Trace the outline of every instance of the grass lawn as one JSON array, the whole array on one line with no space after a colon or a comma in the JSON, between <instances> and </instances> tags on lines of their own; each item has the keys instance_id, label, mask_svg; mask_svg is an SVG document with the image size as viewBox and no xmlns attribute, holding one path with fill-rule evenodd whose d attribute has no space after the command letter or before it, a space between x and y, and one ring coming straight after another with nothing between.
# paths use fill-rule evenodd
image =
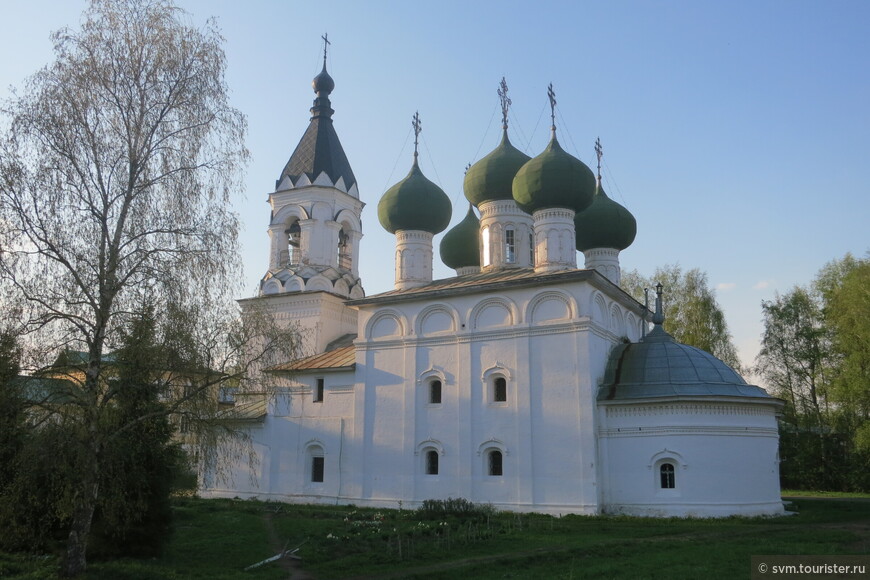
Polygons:
<instances>
[{"instance_id":1,"label":"grass lawn","mask_svg":"<svg viewBox=\"0 0 870 580\"><path fill-rule=\"evenodd\" d=\"M829 498L857 498L870 499L870 494L865 493L851 492L823 491L791 490L783 489L781 493L782 497L806 497Z\"/></svg>"},{"instance_id":2,"label":"grass lawn","mask_svg":"<svg viewBox=\"0 0 870 580\"><path fill-rule=\"evenodd\" d=\"M672 519L567 516L559 518L533 514L494 514L485 509L471 512L423 515L415 511L381 510L346 507L293 505L240 500L179 499L174 502L175 528L164 555L160 559L92 562L86 579L172 579L289 578L287 563L271 563L247 572L243 569L288 547L299 547L303 570L311 578L537 578L560 579L589 578L748 578L751 554L870 554L870 502L860 500L798 498L791 507L799 514L780 518ZM0 554L0 578L52 578L58 562L54 557Z\"/></svg>"}]
</instances>

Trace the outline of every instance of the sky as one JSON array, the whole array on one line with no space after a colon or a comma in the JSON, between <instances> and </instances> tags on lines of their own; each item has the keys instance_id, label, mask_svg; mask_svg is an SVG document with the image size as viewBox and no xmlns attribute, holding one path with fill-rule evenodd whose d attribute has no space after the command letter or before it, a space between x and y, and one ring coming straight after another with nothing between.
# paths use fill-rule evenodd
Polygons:
<instances>
[{"instance_id":1,"label":"sky","mask_svg":"<svg viewBox=\"0 0 870 580\"><path fill-rule=\"evenodd\" d=\"M863 0L609 1L357 1L177 0L195 26L214 16L224 36L231 102L249 118L247 145L252 155L242 190L234 202L243 225L244 296L253 296L268 265L268 195L308 124L313 97L310 80L321 70L323 33L331 40L328 69L336 85L331 97L335 126L356 177L364 204L360 273L368 296L393 288L393 237L378 224L376 210L381 194L407 174L412 160L411 118L417 110L422 120L420 168L453 199L453 227L468 209L461 186L465 167L491 152L500 139L499 80L506 77L511 101L510 134L513 144L533 157L543 151L549 136L548 84L552 82L557 98L557 136L565 149L595 169L594 142L599 136L604 147L603 180L605 191L637 217L638 233L634 244L620 254L621 266L649 276L658 265L673 264L705 271L723 309L744 366L754 363L763 329L761 302L810 282L823 265L848 253L863 257L870 247L870 3ZM53 57L49 33L64 26L76 27L87 2L81 0L0 0L0 100ZM436 257L435 279L455 275Z\"/></svg>"}]
</instances>

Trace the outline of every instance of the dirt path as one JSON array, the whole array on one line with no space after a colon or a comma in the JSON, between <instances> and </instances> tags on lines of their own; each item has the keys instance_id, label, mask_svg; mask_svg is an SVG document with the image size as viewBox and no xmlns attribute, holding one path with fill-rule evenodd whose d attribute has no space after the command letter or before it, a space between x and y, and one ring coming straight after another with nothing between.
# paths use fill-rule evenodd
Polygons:
<instances>
[{"instance_id":1,"label":"dirt path","mask_svg":"<svg viewBox=\"0 0 870 580\"><path fill-rule=\"evenodd\" d=\"M301 560L286 557L277 560L277 564L288 574L288 580L316 580L314 576L304 570L302 564ZM269 536L269 544L275 555L288 548L292 548L292 546L287 546L287 540L281 538L278 534L273 522L273 513L270 511L265 511L263 515L263 521Z\"/></svg>"}]
</instances>

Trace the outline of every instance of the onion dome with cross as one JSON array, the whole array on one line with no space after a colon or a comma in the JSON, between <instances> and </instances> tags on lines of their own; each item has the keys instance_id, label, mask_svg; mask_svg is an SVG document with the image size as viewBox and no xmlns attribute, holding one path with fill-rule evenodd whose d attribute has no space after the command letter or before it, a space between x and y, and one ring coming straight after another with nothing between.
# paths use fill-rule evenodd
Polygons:
<instances>
[{"instance_id":1,"label":"onion dome with cross","mask_svg":"<svg viewBox=\"0 0 870 580\"><path fill-rule=\"evenodd\" d=\"M637 232L637 224L636 220L629 210L607 196L601 184L601 163L602 151L600 140L596 140L596 152L598 159L598 167L597 186L592 204L585 210L577 214L574 219L576 234L576 248L583 252L597 248L612 248L624 251L634 240Z\"/></svg>"},{"instance_id":2,"label":"onion dome with cross","mask_svg":"<svg viewBox=\"0 0 870 580\"><path fill-rule=\"evenodd\" d=\"M498 91L502 109L502 125L503 133L501 141L497 148L469 168L464 179L464 190L466 198L478 208L482 202L513 199L512 190L513 180L518 170L532 158L512 146L508 136L508 111L511 101L507 96L507 82L502 78Z\"/></svg>"},{"instance_id":3,"label":"onion dome with cross","mask_svg":"<svg viewBox=\"0 0 870 580\"><path fill-rule=\"evenodd\" d=\"M413 123L415 134L415 145L413 166L407 176L387 190L380 200L378 206L378 217L382 226L392 234L400 230L413 230L424 231L434 234L440 233L448 226L451 218L452 206L449 198L442 189L425 177L418 165L418 139L421 128L419 115L415 113Z\"/></svg>"},{"instance_id":4,"label":"onion dome with cross","mask_svg":"<svg viewBox=\"0 0 870 580\"><path fill-rule=\"evenodd\" d=\"M519 170L513 180L512 189L513 198L524 211L531 213L539 209L554 208L565 208L579 212L584 210L592 203L595 192L595 176L588 166L563 150L556 137L555 114L555 95L550 84L548 91L551 107L551 139L545 150L541 154L524 164Z\"/></svg>"}]
</instances>

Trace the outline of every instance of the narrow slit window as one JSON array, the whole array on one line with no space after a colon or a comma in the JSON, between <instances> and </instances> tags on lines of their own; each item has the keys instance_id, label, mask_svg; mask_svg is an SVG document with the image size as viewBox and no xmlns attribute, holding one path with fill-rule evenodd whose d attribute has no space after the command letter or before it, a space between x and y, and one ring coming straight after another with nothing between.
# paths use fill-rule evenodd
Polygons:
<instances>
[{"instance_id":1,"label":"narrow slit window","mask_svg":"<svg viewBox=\"0 0 870 580\"><path fill-rule=\"evenodd\" d=\"M429 450L426 454L426 474L431 475L437 475L439 472L439 456L437 451L433 450Z\"/></svg>"},{"instance_id":2,"label":"narrow slit window","mask_svg":"<svg viewBox=\"0 0 870 580\"><path fill-rule=\"evenodd\" d=\"M489 226L482 228L481 233L481 240L483 256L483 266L489 266L491 262L490 247L490 235Z\"/></svg>"},{"instance_id":3,"label":"narrow slit window","mask_svg":"<svg viewBox=\"0 0 870 580\"><path fill-rule=\"evenodd\" d=\"M434 380L430 383L429 394L429 404L441 404L442 400L442 384L440 380Z\"/></svg>"},{"instance_id":4,"label":"narrow slit window","mask_svg":"<svg viewBox=\"0 0 870 580\"><path fill-rule=\"evenodd\" d=\"M316 384L313 398L313 402L323 402L324 398L324 378L316 378Z\"/></svg>"},{"instance_id":5,"label":"narrow slit window","mask_svg":"<svg viewBox=\"0 0 870 580\"><path fill-rule=\"evenodd\" d=\"M511 264L516 262L515 230L510 228L505 231L505 262Z\"/></svg>"},{"instance_id":6,"label":"narrow slit window","mask_svg":"<svg viewBox=\"0 0 870 580\"><path fill-rule=\"evenodd\" d=\"M489 452L488 457L488 474L491 476L503 476L503 456L501 452L502 451L494 450Z\"/></svg>"},{"instance_id":7,"label":"narrow slit window","mask_svg":"<svg viewBox=\"0 0 870 580\"><path fill-rule=\"evenodd\" d=\"M533 232L529 232L529 261L532 266L536 265L535 264L535 241Z\"/></svg>"},{"instance_id":8,"label":"narrow slit window","mask_svg":"<svg viewBox=\"0 0 870 580\"><path fill-rule=\"evenodd\" d=\"M670 463L663 463L660 468L660 487L663 489L675 489L675 472L674 465Z\"/></svg>"}]
</instances>

